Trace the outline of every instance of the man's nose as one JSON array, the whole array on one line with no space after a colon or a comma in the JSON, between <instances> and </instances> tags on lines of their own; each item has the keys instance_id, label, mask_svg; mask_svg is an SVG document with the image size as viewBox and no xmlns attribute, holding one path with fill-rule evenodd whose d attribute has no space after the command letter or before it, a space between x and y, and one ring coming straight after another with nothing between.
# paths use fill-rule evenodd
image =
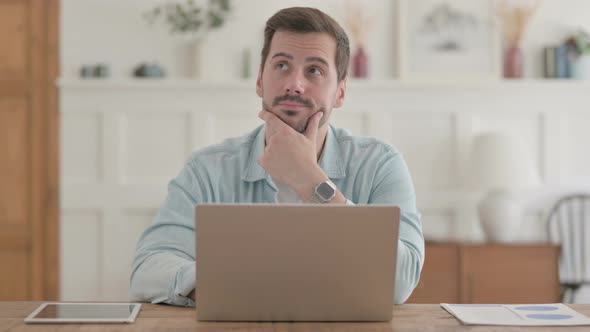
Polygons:
<instances>
[{"instance_id":1,"label":"man's nose","mask_svg":"<svg viewBox=\"0 0 590 332\"><path fill-rule=\"evenodd\" d=\"M288 94L300 95L304 93L304 78L302 74L298 71L291 73L287 79L285 83L285 93Z\"/></svg>"}]
</instances>

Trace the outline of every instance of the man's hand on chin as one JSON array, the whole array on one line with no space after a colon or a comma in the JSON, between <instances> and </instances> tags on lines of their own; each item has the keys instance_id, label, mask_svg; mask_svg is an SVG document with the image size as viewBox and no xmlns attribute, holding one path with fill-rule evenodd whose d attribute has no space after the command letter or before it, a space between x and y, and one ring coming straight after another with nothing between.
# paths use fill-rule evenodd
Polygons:
<instances>
[{"instance_id":1,"label":"man's hand on chin","mask_svg":"<svg viewBox=\"0 0 590 332\"><path fill-rule=\"evenodd\" d=\"M261 111L258 116L266 122L266 147L263 155L259 160L259 164L276 180L292 188L303 201L310 201L315 186L320 182L329 180L328 176L324 173L317 161L317 149L316 144L320 120L323 116L323 112L318 112L311 117L306 130L302 135L269 111Z\"/></svg>"}]
</instances>

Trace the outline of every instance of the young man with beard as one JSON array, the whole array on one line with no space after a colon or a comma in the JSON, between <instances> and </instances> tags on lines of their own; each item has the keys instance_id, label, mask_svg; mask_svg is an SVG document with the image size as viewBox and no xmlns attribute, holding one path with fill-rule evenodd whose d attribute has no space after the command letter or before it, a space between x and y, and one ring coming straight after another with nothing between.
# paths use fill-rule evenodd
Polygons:
<instances>
[{"instance_id":1,"label":"young man with beard","mask_svg":"<svg viewBox=\"0 0 590 332\"><path fill-rule=\"evenodd\" d=\"M196 265L195 260L195 233L194 206L203 203L304 203L327 204L383 204L399 206L401 211L398 248L395 302L402 303L408 298L418 282L424 259L424 242L419 213L416 207L414 187L407 167L400 153L388 145L371 138L354 137L344 130L332 127L329 122L333 110L342 106L346 93L350 52L348 38L343 29L330 17L317 9L296 7L281 10L267 21L256 90L263 102L259 116L266 123L244 137L230 139L195 153L178 176L170 182L168 195L153 224L143 234L139 241L133 267L130 296L134 300L189 306L194 306ZM334 193L326 197L320 194L322 188Z\"/></svg>"}]
</instances>

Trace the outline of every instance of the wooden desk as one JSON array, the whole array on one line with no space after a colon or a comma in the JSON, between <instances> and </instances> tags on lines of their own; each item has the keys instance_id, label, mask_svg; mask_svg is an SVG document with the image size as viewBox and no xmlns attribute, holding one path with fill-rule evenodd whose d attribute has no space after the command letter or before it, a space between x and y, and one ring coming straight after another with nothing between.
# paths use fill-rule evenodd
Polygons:
<instances>
[{"instance_id":1,"label":"wooden desk","mask_svg":"<svg viewBox=\"0 0 590 332\"><path fill-rule=\"evenodd\" d=\"M471 331L475 330L484 332L497 331L589 331L588 326L582 327L561 327L542 328L526 327L477 327L463 326L454 318L438 305L426 304L410 304L395 306L393 321L388 323L260 323L200 322L196 321L196 314L194 309L160 305L144 304L135 323L131 324L116 324L108 325L92 324L80 325L76 324L60 325L25 325L23 319L38 306L41 302L0 302L0 331L16 332L21 331L99 331L103 332L114 331L183 331L187 330L213 332L229 330L236 332L255 331L305 331L309 332L320 331L370 331L374 332L405 331ZM590 304L572 305L574 309L590 317Z\"/></svg>"}]
</instances>

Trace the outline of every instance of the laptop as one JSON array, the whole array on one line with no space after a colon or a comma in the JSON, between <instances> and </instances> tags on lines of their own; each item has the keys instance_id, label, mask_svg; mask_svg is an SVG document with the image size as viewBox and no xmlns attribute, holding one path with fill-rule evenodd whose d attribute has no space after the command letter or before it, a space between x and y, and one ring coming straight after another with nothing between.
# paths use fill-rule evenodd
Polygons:
<instances>
[{"instance_id":1,"label":"laptop","mask_svg":"<svg viewBox=\"0 0 590 332\"><path fill-rule=\"evenodd\" d=\"M205 321L390 321L392 317L400 211L398 207L368 205L362 206L254 204L250 205L197 205L196 210L196 292L197 320Z\"/></svg>"}]
</instances>

